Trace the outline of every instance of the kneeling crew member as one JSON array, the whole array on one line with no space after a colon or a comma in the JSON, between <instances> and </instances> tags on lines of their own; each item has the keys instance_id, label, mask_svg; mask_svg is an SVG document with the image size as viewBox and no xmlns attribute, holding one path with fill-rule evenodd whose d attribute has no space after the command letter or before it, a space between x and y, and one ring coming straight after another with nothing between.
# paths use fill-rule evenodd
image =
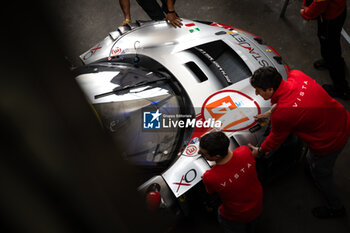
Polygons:
<instances>
[{"instance_id":1,"label":"kneeling crew member","mask_svg":"<svg viewBox=\"0 0 350 233\"><path fill-rule=\"evenodd\" d=\"M222 132L215 132L204 135L200 140L200 149L199 153L203 155L207 160L217 162L210 170L205 172L202 178L208 194L217 193L222 201L219 210L218 219L225 232L254 232L254 220L262 213L262 199L263 195L261 185L257 177L255 162L255 158L247 146L243 146L239 147L233 151L228 151L229 143L229 138Z\"/></svg>"}]
</instances>

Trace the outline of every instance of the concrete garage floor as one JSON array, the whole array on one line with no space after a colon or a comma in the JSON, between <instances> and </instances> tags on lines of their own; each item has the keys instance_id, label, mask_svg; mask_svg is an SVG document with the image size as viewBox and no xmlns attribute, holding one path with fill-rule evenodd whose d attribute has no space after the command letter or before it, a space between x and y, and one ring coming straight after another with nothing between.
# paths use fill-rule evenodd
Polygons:
<instances>
[{"instance_id":1,"label":"concrete garage floor","mask_svg":"<svg viewBox=\"0 0 350 233\"><path fill-rule=\"evenodd\" d=\"M302 0L291 0L283 20L279 17L284 1L268 0L214 0L201 0L183 1L177 0L175 7L179 15L184 18L195 19L207 21L214 21L244 29L262 37L264 41L277 50L291 69L299 69L315 79L319 84L330 83L330 79L327 71L316 71L312 65L313 61L319 58L319 46L316 34L316 21L306 22L300 17L299 12ZM262 215L257 224L257 232L282 233L299 233L314 232L323 233L334 232L341 233L350 232L350 168L350 141L337 160L334 171L335 181L339 188L340 193L349 214L347 218L330 220L323 220L315 219L311 214L311 208L323 204L323 200L318 191L313 185L311 180L304 173L304 168L302 164L286 176L271 184L264 187L264 209ZM123 16L117 0L98 0L70 1L66 0L52 5L55 9L58 28L62 36L61 40L67 43L65 54L74 66L80 66L78 56L104 38L109 32L114 30L123 21ZM179 220L177 224L168 229L168 232L218 232L216 220L200 216L189 223ZM131 0L131 7L132 19L148 20L147 16L138 5L135 0ZM342 37L343 56L348 67L350 67L350 44ZM348 16L344 29L350 34L350 7L348 7ZM350 101L339 100L346 108L350 111ZM350 83L349 71L347 67L347 78Z\"/></svg>"}]
</instances>

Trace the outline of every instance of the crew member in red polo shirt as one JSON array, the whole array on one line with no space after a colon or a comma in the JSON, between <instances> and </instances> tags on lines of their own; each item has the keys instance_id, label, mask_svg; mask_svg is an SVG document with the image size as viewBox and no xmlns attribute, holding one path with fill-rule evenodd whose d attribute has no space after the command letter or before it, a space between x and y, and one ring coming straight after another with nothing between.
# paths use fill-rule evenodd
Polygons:
<instances>
[{"instance_id":1,"label":"crew member in red polo shirt","mask_svg":"<svg viewBox=\"0 0 350 233\"><path fill-rule=\"evenodd\" d=\"M320 218L341 217L345 216L346 212L342 203L338 196L333 180L332 172L336 158L340 154L350 135L350 114L341 104L329 96L326 91L311 78L300 71L296 70L290 71L286 81L282 80L281 76L275 68L271 67L264 67L255 71L250 81L252 86L256 89L256 94L261 96L266 100L271 99L271 104L275 105L273 113L269 111L255 118L267 117L271 117L271 131L269 135L259 148L249 144L255 157L277 148L287 137L291 132L303 139L309 147L307 157L310 167L311 173L317 185L327 200L327 206L317 207L312 210L314 216Z\"/></svg>"},{"instance_id":2,"label":"crew member in red polo shirt","mask_svg":"<svg viewBox=\"0 0 350 233\"><path fill-rule=\"evenodd\" d=\"M307 20L317 19L318 25L318 37L320 42L321 54L322 58L314 63L314 67L319 70L324 69L329 69L330 75L334 85L325 84L323 87L332 97L338 97L346 100L350 99L350 89L345 77L345 65L344 60L341 54L341 45L340 43L341 31L345 21L347 12L346 7L346 0L303 0L303 8L300 12L302 17Z\"/></svg>"},{"instance_id":3,"label":"crew member in red polo shirt","mask_svg":"<svg viewBox=\"0 0 350 233\"><path fill-rule=\"evenodd\" d=\"M208 193L217 193L220 197L222 203L219 208L218 220L226 233L232 232L241 233L254 232L254 220L262 213L262 188L257 176L254 156L247 146L243 146L239 147L233 151L228 151L229 143L229 138L222 132L213 132L203 136L200 141L200 152L207 160L217 162L212 168L204 173L202 179Z\"/></svg>"}]
</instances>

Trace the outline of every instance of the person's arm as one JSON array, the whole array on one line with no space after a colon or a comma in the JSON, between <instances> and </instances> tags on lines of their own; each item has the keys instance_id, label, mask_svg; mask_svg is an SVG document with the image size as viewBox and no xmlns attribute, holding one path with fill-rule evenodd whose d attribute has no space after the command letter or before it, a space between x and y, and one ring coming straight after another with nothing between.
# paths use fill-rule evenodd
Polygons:
<instances>
[{"instance_id":1,"label":"person's arm","mask_svg":"<svg viewBox=\"0 0 350 233\"><path fill-rule=\"evenodd\" d=\"M273 112L276 108L277 104L273 104L275 105L272 105L270 109L267 111L261 114L259 114L255 116L254 115L254 119L258 121L261 120L265 120L270 121L271 116Z\"/></svg>"},{"instance_id":2,"label":"person's arm","mask_svg":"<svg viewBox=\"0 0 350 233\"><path fill-rule=\"evenodd\" d=\"M311 6L305 7L303 4L303 9L300 10L300 13L303 18L307 20L310 20L315 19L323 13L325 12L328 6L329 2L329 0L315 0L309 5Z\"/></svg>"},{"instance_id":3,"label":"person's arm","mask_svg":"<svg viewBox=\"0 0 350 233\"><path fill-rule=\"evenodd\" d=\"M262 143L260 147L253 146L253 145L249 143L248 145L252 151L254 157L258 158L264 155L268 152L272 150L277 149L285 140L289 135L294 127L294 123L290 121L286 120L282 120L289 114L283 114L285 115L280 115L277 117L273 116L271 120L271 129L270 133L263 143Z\"/></svg>"},{"instance_id":4,"label":"person's arm","mask_svg":"<svg viewBox=\"0 0 350 233\"><path fill-rule=\"evenodd\" d=\"M261 145L260 149L260 153L265 153L278 148L285 140L288 137L292 130L294 126L295 120L290 120L293 118L285 119L292 113L284 113L286 114L276 116L276 115L273 116L271 120L271 129L270 133L263 143Z\"/></svg>"},{"instance_id":5,"label":"person's arm","mask_svg":"<svg viewBox=\"0 0 350 233\"><path fill-rule=\"evenodd\" d=\"M202 177L202 180L206 190L208 194L212 194L216 192L215 191L213 187L212 186L212 182L211 182L207 172L205 172Z\"/></svg>"},{"instance_id":6,"label":"person's arm","mask_svg":"<svg viewBox=\"0 0 350 233\"><path fill-rule=\"evenodd\" d=\"M177 15L175 11L173 0L167 0L167 4L168 10L169 11L166 16L166 20L171 24L172 24L172 26L176 28L177 27L181 28L182 24L183 25L181 21L183 21Z\"/></svg>"},{"instance_id":7,"label":"person's arm","mask_svg":"<svg viewBox=\"0 0 350 233\"><path fill-rule=\"evenodd\" d=\"M131 22L130 5L130 0L119 0L120 6L122 10L124 15L124 19L121 25L121 26L125 26L127 24Z\"/></svg>"},{"instance_id":8,"label":"person's arm","mask_svg":"<svg viewBox=\"0 0 350 233\"><path fill-rule=\"evenodd\" d=\"M248 143L248 147L250 148L252 153L255 158L259 158L264 154L266 153L261 151L261 147L254 146L250 143Z\"/></svg>"}]
</instances>

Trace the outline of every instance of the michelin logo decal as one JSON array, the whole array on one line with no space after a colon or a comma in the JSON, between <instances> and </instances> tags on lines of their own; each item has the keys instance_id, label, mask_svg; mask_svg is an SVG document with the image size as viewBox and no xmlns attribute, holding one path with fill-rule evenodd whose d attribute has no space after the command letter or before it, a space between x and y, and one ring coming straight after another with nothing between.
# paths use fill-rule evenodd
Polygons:
<instances>
[{"instance_id":1,"label":"michelin logo decal","mask_svg":"<svg viewBox=\"0 0 350 233\"><path fill-rule=\"evenodd\" d=\"M164 128L162 129L171 128L210 128L222 128L222 122L214 119L210 118L204 121L200 120L193 119L191 115L182 115L178 114L174 115L163 115L158 111L147 111L143 112L143 129L159 129Z\"/></svg>"}]
</instances>

